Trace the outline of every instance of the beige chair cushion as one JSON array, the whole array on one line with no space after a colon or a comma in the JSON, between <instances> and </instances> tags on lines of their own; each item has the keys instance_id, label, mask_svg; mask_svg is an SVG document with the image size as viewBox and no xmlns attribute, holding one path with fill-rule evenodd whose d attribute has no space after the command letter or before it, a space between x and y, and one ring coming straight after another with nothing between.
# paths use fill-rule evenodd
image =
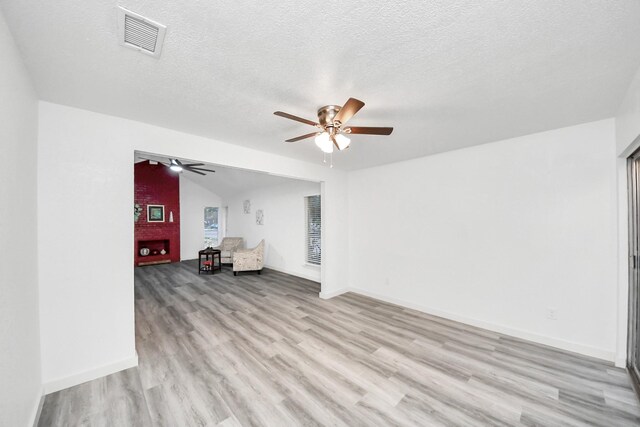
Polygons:
<instances>
[{"instance_id":1,"label":"beige chair cushion","mask_svg":"<svg viewBox=\"0 0 640 427\"><path fill-rule=\"evenodd\" d=\"M254 248L235 251L233 255L233 272L244 271L257 271L262 270L264 263L264 239Z\"/></svg>"},{"instance_id":2,"label":"beige chair cushion","mask_svg":"<svg viewBox=\"0 0 640 427\"><path fill-rule=\"evenodd\" d=\"M233 253L237 250L242 247L243 242L243 238L235 237L224 237L218 246L213 248L221 251L221 263L231 263L233 259Z\"/></svg>"}]
</instances>

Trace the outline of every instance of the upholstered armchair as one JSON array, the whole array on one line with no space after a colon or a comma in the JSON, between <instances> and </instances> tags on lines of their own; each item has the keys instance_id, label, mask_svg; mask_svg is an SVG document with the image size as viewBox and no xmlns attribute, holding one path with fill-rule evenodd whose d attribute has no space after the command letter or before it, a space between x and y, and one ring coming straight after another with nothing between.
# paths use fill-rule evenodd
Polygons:
<instances>
[{"instance_id":1,"label":"upholstered armchair","mask_svg":"<svg viewBox=\"0 0 640 427\"><path fill-rule=\"evenodd\" d=\"M241 271L256 271L259 275L264 265L264 239L253 249L241 249L234 252L233 257L233 270L234 276Z\"/></svg>"},{"instance_id":2,"label":"upholstered armchair","mask_svg":"<svg viewBox=\"0 0 640 427\"><path fill-rule=\"evenodd\" d=\"M221 251L221 264L231 264L233 261L233 256L234 252L241 248L243 242L243 238L235 237L225 237L218 246L213 248Z\"/></svg>"}]
</instances>

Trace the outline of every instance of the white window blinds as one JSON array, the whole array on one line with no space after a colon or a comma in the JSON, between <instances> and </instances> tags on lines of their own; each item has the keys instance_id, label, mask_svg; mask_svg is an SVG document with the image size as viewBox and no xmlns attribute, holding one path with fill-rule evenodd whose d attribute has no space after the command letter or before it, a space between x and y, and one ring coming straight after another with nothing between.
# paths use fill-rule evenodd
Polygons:
<instances>
[{"instance_id":1,"label":"white window blinds","mask_svg":"<svg viewBox=\"0 0 640 427\"><path fill-rule=\"evenodd\" d=\"M321 265L321 195L305 196L306 220L306 251L307 249L306 259L309 264Z\"/></svg>"}]
</instances>

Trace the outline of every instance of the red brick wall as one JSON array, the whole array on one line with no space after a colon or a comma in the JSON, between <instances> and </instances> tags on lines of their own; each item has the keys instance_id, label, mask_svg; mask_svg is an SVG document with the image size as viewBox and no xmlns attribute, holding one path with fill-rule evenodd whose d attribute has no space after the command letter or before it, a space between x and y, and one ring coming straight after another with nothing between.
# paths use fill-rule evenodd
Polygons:
<instances>
[{"instance_id":1,"label":"red brick wall","mask_svg":"<svg viewBox=\"0 0 640 427\"><path fill-rule=\"evenodd\" d=\"M170 260L172 262L180 262L180 214L179 191L179 175L162 164L152 165L147 161L135 164L135 203L139 204L142 209L142 213L134 227L135 249L135 265L141 262L149 262ZM147 207L149 205L164 205L165 222L147 222ZM144 246L151 250L155 249L159 251L163 248L167 251L166 255L156 255L140 256L140 249ZM171 211L173 215L173 222L169 222Z\"/></svg>"}]
</instances>

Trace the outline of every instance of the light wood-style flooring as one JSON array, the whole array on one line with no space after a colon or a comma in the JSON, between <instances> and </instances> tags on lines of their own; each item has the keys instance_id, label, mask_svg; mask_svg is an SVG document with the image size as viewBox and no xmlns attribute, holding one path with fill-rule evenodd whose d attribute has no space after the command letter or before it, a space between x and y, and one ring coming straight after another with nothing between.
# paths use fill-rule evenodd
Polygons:
<instances>
[{"instance_id":1,"label":"light wood-style flooring","mask_svg":"<svg viewBox=\"0 0 640 427\"><path fill-rule=\"evenodd\" d=\"M135 293L138 367L46 396L39 426L286 426L309 425L336 426L585 426L620 426L640 424L640 408L625 371L603 362L502 335L350 293L326 301L318 298L319 284L265 269L262 275L246 274L234 277L228 267L214 276L199 276L193 262L136 268Z\"/></svg>"}]
</instances>

